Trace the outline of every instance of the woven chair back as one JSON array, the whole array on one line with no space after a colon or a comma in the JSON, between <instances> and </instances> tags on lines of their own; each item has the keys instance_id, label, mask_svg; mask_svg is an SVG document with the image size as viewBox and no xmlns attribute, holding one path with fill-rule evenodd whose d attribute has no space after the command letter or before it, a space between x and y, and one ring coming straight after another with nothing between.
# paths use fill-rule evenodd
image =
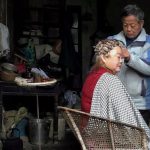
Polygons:
<instances>
[{"instance_id":1,"label":"woven chair back","mask_svg":"<svg viewBox=\"0 0 150 150\"><path fill-rule=\"evenodd\" d=\"M58 108L62 113L66 121L76 137L80 143L83 150L147 150L147 142L146 135L143 129L127 124L119 122L94 116L90 114L77 110L59 106Z\"/></svg>"}]
</instances>

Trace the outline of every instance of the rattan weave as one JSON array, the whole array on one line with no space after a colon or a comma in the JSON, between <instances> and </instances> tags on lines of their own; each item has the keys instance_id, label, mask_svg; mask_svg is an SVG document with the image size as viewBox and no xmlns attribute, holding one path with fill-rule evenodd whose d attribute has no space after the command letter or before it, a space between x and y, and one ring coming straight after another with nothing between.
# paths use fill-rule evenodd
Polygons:
<instances>
[{"instance_id":1,"label":"rattan weave","mask_svg":"<svg viewBox=\"0 0 150 150\"><path fill-rule=\"evenodd\" d=\"M147 142L146 135L143 129L127 124L110 120L108 119L100 118L84 112L77 110L59 106L58 108L62 113L66 121L76 137L80 143L83 150L103 150L101 149L110 150L108 149L117 150L147 150Z\"/></svg>"}]
</instances>

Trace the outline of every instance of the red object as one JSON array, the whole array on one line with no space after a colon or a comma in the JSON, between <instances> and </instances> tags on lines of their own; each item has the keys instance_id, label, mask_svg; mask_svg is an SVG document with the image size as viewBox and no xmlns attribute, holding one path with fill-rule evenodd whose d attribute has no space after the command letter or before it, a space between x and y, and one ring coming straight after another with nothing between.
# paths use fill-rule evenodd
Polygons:
<instances>
[{"instance_id":1,"label":"red object","mask_svg":"<svg viewBox=\"0 0 150 150\"><path fill-rule=\"evenodd\" d=\"M82 92L81 108L82 111L89 113L91 108L91 103L94 89L96 84L98 80L101 76L103 73L108 72L110 72L106 69L101 67L99 70L95 70L90 72L87 77L83 85Z\"/></svg>"},{"instance_id":2,"label":"red object","mask_svg":"<svg viewBox=\"0 0 150 150\"><path fill-rule=\"evenodd\" d=\"M24 63L20 63L16 65L17 67L18 73L25 73L26 71L26 67Z\"/></svg>"}]
</instances>

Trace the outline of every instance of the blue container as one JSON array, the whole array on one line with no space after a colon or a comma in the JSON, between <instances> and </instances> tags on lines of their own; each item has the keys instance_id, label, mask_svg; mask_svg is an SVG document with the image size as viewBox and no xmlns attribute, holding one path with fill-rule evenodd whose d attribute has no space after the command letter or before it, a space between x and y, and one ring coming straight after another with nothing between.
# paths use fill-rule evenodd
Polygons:
<instances>
[{"instance_id":1,"label":"blue container","mask_svg":"<svg viewBox=\"0 0 150 150\"><path fill-rule=\"evenodd\" d=\"M15 128L17 128L20 132L20 134L17 130L13 130L13 133L12 133L14 137L27 136L27 131L26 131L28 124L28 118L24 118L20 120L17 124Z\"/></svg>"}]
</instances>

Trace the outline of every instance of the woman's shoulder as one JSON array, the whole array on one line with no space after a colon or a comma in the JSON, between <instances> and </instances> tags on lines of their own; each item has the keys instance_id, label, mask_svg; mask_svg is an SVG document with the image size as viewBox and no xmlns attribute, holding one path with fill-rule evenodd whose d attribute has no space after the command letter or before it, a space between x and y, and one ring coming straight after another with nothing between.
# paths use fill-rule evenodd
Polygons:
<instances>
[{"instance_id":1,"label":"woman's shoulder","mask_svg":"<svg viewBox=\"0 0 150 150\"><path fill-rule=\"evenodd\" d=\"M101 79L106 80L107 80L114 81L112 80L116 81L120 81L119 77L116 75L111 74L106 72L107 73L104 73L101 77Z\"/></svg>"},{"instance_id":2,"label":"woman's shoulder","mask_svg":"<svg viewBox=\"0 0 150 150\"><path fill-rule=\"evenodd\" d=\"M108 73L104 73L99 79L97 83L98 84L104 84L108 86L110 86L108 87L118 84L116 85L121 85L122 87L122 82L121 81L117 75L115 75Z\"/></svg>"},{"instance_id":3,"label":"woman's shoulder","mask_svg":"<svg viewBox=\"0 0 150 150\"><path fill-rule=\"evenodd\" d=\"M102 75L100 81L99 79L99 83L104 85L110 88L117 88L115 87L119 88L123 88L124 86L122 82L117 75L115 75L108 73L106 73Z\"/></svg>"},{"instance_id":4,"label":"woman's shoulder","mask_svg":"<svg viewBox=\"0 0 150 150\"><path fill-rule=\"evenodd\" d=\"M115 75L108 73L104 73L99 79L94 89L94 93L98 93L99 94L105 91L105 94L108 94L109 91L116 90L117 88L121 89L123 85L122 84L120 80L117 75Z\"/></svg>"}]
</instances>

